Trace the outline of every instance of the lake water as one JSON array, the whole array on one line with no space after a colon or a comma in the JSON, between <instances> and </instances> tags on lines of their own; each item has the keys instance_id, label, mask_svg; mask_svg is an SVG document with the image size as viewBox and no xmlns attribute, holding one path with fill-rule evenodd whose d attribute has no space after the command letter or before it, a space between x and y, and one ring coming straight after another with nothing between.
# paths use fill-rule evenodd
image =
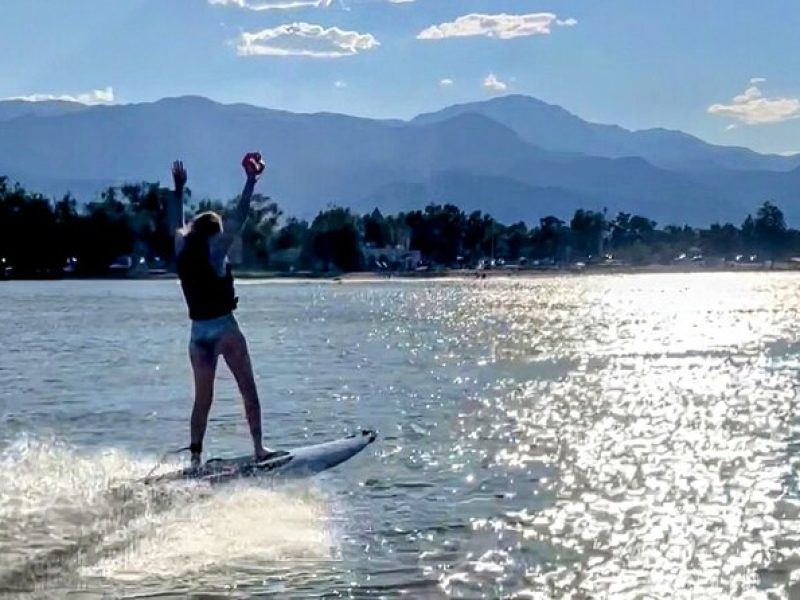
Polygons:
<instances>
[{"instance_id":1,"label":"lake water","mask_svg":"<svg viewBox=\"0 0 800 600\"><path fill-rule=\"evenodd\" d=\"M800 438L795 408L800 350L798 299L800 276L776 274L693 274L359 283L239 282L239 319L249 341L263 403L266 444L279 447L332 439L366 426L380 431L378 442L346 464L311 480L282 485L251 481L213 488L186 485L154 490L129 482L147 473L163 452L187 444L192 385L186 350L188 326L178 286L173 281L0 282L2 356L0 363L0 592L75 597L184 597L192 591L214 596L479 598L797 597L800 592L800 500L795 476ZM229 372L222 365L206 443L209 455L242 454L250 450L241 403Z\"/></svg>"}]
</instances>

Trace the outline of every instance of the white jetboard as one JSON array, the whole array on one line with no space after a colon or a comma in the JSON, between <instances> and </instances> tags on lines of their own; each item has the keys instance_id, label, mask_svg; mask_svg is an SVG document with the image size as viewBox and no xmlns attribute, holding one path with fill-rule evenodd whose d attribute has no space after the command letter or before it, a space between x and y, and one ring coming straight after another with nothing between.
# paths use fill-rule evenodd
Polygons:
<instances>
[{"instance_id":1,"label":"white jetboard","mask_svg":"<svg viewBox=\"0 0 800 600\"><path fill-rule=\"evenodd\" d=\"M373 431L365 430L356 434L334 441L295 448L291 450L274 452L261 461L256 461L252 455L226 459L211 459L198 468L189 468L146 479L144 483L156 483L185 480L194 480L212 483L219 483L238 478L264 476L276 476L292 478L309 476L334 467L353 457L375 440L378 435Z\"/></svg>"}]
</instances>

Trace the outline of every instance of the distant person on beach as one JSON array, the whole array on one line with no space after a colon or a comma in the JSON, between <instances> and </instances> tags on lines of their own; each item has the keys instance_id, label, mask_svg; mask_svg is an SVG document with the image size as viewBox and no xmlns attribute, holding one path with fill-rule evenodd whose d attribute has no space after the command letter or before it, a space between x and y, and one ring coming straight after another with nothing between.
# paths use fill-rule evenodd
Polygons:
<instances>
[{"instance_id":1,"label":"distant person on beach","mask_svg":"<svg viewBox=\"0 0 800 600\"><path fill-rule=\"evenodd\" d=\"M213 396L213 390L218 357L222 356L233 374L242 396L257 461L269 455L262 445L261 408L246 340L233 314L238 302L234 289L234 283L228 256L232 244L241 233L249 212L254 187L265 166L259 153L248 153L242 163L246 176L246 182L234 212L223 220L217 213L207 212L197 215L188 225L183 220L183 195L188 175L181 161L176 161L172 168L175 191L174 205L170 213L171 226L176 233L175 244L177 270L191 321L189 354L194 376L194 403L191 419L191 443L190 448L192 465L196 467L201 463L202 446Z\"/></svg>"}]
</instances>

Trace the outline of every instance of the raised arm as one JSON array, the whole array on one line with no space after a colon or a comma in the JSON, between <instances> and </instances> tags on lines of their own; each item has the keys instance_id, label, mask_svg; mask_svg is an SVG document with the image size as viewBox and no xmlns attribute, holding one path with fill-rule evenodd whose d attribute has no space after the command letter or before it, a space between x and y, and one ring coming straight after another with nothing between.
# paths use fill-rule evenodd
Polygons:
<instances>
[{"instance_id":1,"label":"raised arm","mask_svg":"<svg viewBox=\"0 0 800 600\"><path fill-rule=\"evenodd\" d=\"M183 165L182 161L175 161L172 166L172 174L174 186L174 196L173 201L169 203L167 214L169 228L175 237L176 256L178 251L180 242L182 241L182 231L185 226L183 202L185 186L187 181L187 173Z\"/></svg>"},{"instance_id":2,"label":"raised arm","mask_svg":"<svg viewBox=\"0 0 800 600\"><path fill-rule=\"evenodd\" d=\"M263 173L264 167L260 153L248 153L241 162L246 175L246 181L239 199L235 208L227 217L224 224L224 237L228 245L232 243L235 237L241 234L249 214L252 196L254 191L255 185L260 174Z\"/></svg>"}]
</instances>

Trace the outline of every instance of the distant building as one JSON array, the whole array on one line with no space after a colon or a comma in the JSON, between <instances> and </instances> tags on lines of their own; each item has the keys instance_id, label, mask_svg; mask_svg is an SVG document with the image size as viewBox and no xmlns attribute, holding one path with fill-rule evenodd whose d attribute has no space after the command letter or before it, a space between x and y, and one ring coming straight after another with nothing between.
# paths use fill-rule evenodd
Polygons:
<instances>
[{"instance_id":1,"label":"distant building","mask_svg":"<svg viewBox=\"0 0 800 600\"><path fill-rule=\"evenodd\" d=\"M422 263L422 257L420 251L416 250L406 250L403 246L389 247L382 247L378 248L368 245L361 249L367 265L370 269L385 270L412 270Z\"/></svg>"},{"instance_id":2,"label":"distant building","mask_svg":"<svg viewBox=\"0 0 800 600\"><path fill-rule=\"evenodd\" d=\"M296 269L300 266L302 249L297 247L274 251L270 254L269 261L272 268L281 271L292 271Z\"/></svg>"}]
</instances>

